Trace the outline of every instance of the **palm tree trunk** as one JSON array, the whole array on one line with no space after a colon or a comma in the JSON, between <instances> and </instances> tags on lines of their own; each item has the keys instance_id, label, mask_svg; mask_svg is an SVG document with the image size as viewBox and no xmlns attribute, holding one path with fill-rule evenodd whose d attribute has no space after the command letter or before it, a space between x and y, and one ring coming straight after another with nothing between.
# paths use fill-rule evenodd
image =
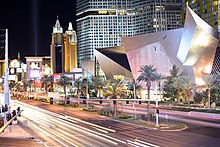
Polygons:
<instances>
[{"instance_id":1,"label":"palm tree trunk","mask_svg":"<svg viewBox=\"0 0 220 147\"><path fill-rule=\"evenodd\" d=\"M147 113L151 112L150 111L150 87L147 87L148 94L148 98L147 109Z\"/></svg>"},{"instance_id":2,"label":"palm tree trunk","mask_svg":"<svg viewBox=\"0 0 220 147\"><path fill-rule=\"evenodd\" d=\"M118 103L117 100L115 105L114 103L114 116L117 116L118 108Z\"/></svg>"},{"instance_id":3,"label":"palm tree trunk","mask_svg":"<svg viewBox=\"0 0 220 147\"><path fill-rule=\"evenodd\" d=\"M45 87L46 95L48 93L47 90L47 84L46 82Z\"/></svg>"},{"instance_id":4,"label":"palm tree trunk","mask_svg":"<svg viewBox=\"0 0 220 147\"><path fill-rule=\"evenodd\" d=\"M51 92L53 92L53 82L51 82Z\"/></svg>"},{"instance_id":5,"label":"palm tree trunk","mask_svg":"<svg viewBox=\"0 0 220 147\"><path fill-rule=\"evenodd\" d=\"M210 88L207 89L208 102L208 110L210 111L211 110L210 99Z\"/></svg>"},{"instance_id":6,"label":"palm tree trunk","mask_svg":"<svg viewBox=\"0 0 220 147\"><path fill-rule=\"evenodd\" d=\"M77 91L78 103L79 105L80 103L80 93L79 88Z\"/></svg>"},{"instance_id":7,"label":"palm tree trunk","mask_svg":"<svg viewBox=\"0 0 220 147\"><path fill-rule=\"evenodd\" d=\"M180 104L180 89L177 89L177 94L178 104Z\"/></svg>"},{"instance_id":8,"label":"palm tree trunk","mask_svg":"<svg viewBox=\"0 0 220 147\"><path fill-rule=\"evenodd\" d=\"M191 91L187 90L188 102L188 109L190 106L190 93L189 92Z\"/></svg>"},{"instance_id":9,"label":"palm tree trunk","mask_svg":"<svg viewBox=\"0 0 220 147\"><path fill-rule=\"evenodd\" d=\"M66 85L64 85L64 96L65 94L64 101L64 105L66 105Z\"/></svg>"}]
</instances>

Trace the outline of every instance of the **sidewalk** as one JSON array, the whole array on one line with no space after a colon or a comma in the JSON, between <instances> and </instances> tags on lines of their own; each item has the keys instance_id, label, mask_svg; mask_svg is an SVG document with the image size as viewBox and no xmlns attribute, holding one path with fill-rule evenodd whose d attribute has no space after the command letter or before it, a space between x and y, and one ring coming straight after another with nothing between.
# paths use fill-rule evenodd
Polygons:
<instances>
[{"instance_id":1,"label":"sidewalk","mask_svg":"<svg viewBox=\"0 0 220 147\"><path fill-rule=\"evenodd\" d=\"M0 136L1 137L9 137L24 138L28 138L29 136L29 134L22 128L17 124L12 124L11 126L10 124Z\"/></svg>"},{"instance_id":2,"label":"sidewalk","mask_svg":"<svg viewBox=\"0 0 220 147\"><path fill-rule=\"evenodd\" d=\"M0 146L15 147L43 147L43 145L38 143L38 142L29 136L29 132L28 134L23 128L18 125L20 124L12 124L7 127L1 135L0 133Z\"/></svg>"}]
</instances>

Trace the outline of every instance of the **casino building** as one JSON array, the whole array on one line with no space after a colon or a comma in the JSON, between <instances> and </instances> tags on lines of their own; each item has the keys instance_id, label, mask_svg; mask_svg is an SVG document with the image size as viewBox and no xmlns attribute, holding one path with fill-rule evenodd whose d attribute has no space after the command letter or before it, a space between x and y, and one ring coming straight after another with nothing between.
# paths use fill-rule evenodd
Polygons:
<instances>
[{"instance_id":1,"label":"casino building","mask_svg":"<svg viewBox=\"0 0 220 147\"><path fill-rule=\"evenodd\" d=\"M136 80L138 78L139 74L140 67L143 65L153 65L157 70L160 74L167 75L174 64L180 69L183 74L193 75L196 83L200 85L203 85L202 76L205 73L210 74L212 70L215 56L217 52L215 51L218 46L219 38L219 33L208 24L204 21L194 12L188 7L187 7L185 23L183 28L163 31L134 36L130 37L126 37L122 38L123 40L124 46L120 47L107 48L99 49L95 50L95 55L100 65L106 76L106 77L111 78L115 75L121 75L126 76L132 78Z\"/></svg>"}]
</instances>

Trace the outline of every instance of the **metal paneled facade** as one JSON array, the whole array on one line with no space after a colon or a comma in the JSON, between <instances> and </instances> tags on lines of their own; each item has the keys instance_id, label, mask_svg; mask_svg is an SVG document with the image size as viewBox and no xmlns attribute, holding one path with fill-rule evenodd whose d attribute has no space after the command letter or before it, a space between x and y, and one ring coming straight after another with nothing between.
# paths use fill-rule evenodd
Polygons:
<instances>
[{"instance_id":1,"label":"metal paneled facade","mask_svg":"<svg viewBox=\"0 0 220 147\"><path fill-rule=\"evenodd\" d=\"M211 73L211 71L215 55L216 49L218 45L218 32L210 26L200 18L188 7L186 19L185 23L185 27L182 29L171 30L130 37L123 37L124 47L125 51L127 55L134 79L136 79L139 75L138 71L142 65L152 65L157 68L158 72L167 75L174 64L178 66L184 74L194 75L195 80L197 84L201 84L202 80L201 78L203 73Z\"/></svg>"},{"instance_id":2,"label":"metal paneled facade","mask_svg":"<svg viewBox=\"0 0 220 147\"><path fill-rule=\"evenodd\" d=\"M166 0L166 2L162 0L98 0L76 0L77 4L76 8L77 14L77 27L78 49L78 64L80 67L83 60L88 60L93 59L94 49L119 46L123 45L122 41L122 37L131 36L142 34L174 29L182 27L181 6L181 0Z\"/></svg>"}]
</instances>

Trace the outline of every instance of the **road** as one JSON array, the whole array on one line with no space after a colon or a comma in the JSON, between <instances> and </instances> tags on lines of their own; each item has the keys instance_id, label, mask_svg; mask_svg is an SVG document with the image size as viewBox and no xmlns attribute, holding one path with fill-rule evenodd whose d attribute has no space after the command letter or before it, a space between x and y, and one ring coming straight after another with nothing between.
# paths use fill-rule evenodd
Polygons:
<instances>
[{"instance_id":1,"label":"road","mask_svg":"<svg viewBox=\"0 0 220 147\"><path fill-rule=\"evenodd\" d=\"M149 129L145 127L116 121L109 119L93 115L77 110L78 109L64 108L59 106L51 105L44 103L30 100L25 102L35 106L28 105L21 102L15 102L16 105L20 105L24 111L22 115L21 121L27 123L27 126L31 128L40 138L45 145L50 146L107 146L154 146L152 147L161 146L182 146L186 147L209 146L220 146L220 141L219 128L207 127L201 125L189 124L187 129L183 131L169 132L164 132L162 131ZM67 113L64 116L64 110ZM24 120L28 120L28 122Z\"/></svg>"}]
</instances>

